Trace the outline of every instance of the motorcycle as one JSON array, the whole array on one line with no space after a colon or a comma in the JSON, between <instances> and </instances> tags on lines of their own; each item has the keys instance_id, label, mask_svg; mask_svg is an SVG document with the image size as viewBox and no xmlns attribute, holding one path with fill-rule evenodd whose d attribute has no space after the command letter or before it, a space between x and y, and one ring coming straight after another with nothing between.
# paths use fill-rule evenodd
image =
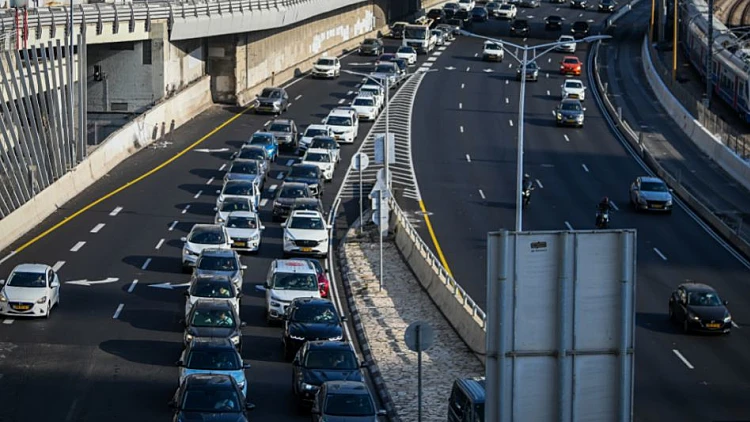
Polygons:
<instances>
[{"instance_id":1,"label":"motorcycle","mask_svg":"<svg viewBox=\"0 0 750 422\"><path fill-rule=\"evenodd\" d=\"M597 229L607 229L609 224L609 211L598 211L596 215L596 222L595 224Z\"/></svg>"},{"instance_id":2,"label":"motorcycle","mask_svg":"<svg viewBox=\"0 0 750 422\"><path fill-rule=\"evenodd\" d=\"M522 207L525 208L529 205L530 201L531 191L535 189L534 188L533 186L528 186L523 189L522 194Z\"/></svg>"}]
</instances>

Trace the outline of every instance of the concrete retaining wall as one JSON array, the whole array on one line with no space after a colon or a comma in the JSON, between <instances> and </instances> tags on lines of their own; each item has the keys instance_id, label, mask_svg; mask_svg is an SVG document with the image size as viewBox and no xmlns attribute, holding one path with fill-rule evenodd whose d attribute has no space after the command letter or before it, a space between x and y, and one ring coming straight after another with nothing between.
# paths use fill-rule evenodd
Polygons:
<instances>
[{"instance_id":1,"label":"concrete retaining wall","mask_svg":"<svg viewBox=\"0 0 750 422\"><path fill-rule=\"evenodd\" d=\"M644 72L651 87L662 105L673 119L698 148L747 189L750 189L750 163L744 160L728 148L693 117L671 93L660 77L653 64L646 40L642 48L642 60Z\"/></svg>"},{"instance_id":2,"label":"concrete retaining wall","mask_svg":"<svg viewBox=\"0 0 750 422\"><path fill-rule=\"evenodd\" d=\"M212 105L210 91L210 81L208 77L204 77L174 96L158 104L113 134L85 160L75 168L4 219L0 221L0 250L4 249L42 222L64 204L86 189L120 163L137 152L175 129L204 111Z\"/></svg>"}]
</instances>

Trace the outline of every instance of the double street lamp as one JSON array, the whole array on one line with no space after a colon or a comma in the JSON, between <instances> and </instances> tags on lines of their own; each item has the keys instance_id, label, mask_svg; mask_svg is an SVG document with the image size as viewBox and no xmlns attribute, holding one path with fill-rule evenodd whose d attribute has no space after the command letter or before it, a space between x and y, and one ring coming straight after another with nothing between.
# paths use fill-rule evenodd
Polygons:
<instances>
[{"instance_id":1,"label":"double street lamp","mask_svg":"<svg viewBox=\"0 0 750 422\"><path fill-rule=\"evenodd\" d=\"M517 233L522 231L522 204L523 182L524 118L525 108L526 69L529 63L535 62L538 58L560 46L569 44L587 42L593 42L611 38L611 36L605 35L595 35L572 41L559 41L531 46L525 45L522 46L506 41L483 36L466 31L461 31L462 35L488 40L496 43L499 45L521 65L521 83L519 103L519 109L517 151L517 178L516 209L516 222L515 229ZM507 48L508 45L524 52L521 58ZM529 60L528 53L531 49L533 55ZM539 49L543 50L540 54L535 52Z\"/></svg>"}]
</instances>

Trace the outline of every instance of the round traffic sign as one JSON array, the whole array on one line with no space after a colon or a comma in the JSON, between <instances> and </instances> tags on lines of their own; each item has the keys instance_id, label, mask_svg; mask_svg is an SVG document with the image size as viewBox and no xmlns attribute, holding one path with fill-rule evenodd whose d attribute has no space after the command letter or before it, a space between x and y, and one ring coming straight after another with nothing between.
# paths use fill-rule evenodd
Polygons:
<instances>
[{"instance_id":1,"label":"round traffic sign","mask_svg":"<svg viewBox=\"0 0 750 422\"><path fill-rule=\"evenodd\" d=\"M362 171L366 169L369 165L369 157L365 153L359 152L352 157L351 165L354 170L358 171Z\"/></svg>"},{"instance_id":2,"label":"round traffic sign","mask_svg":"<svg viewBox=\"0 0 750 422\"><path fill-rule=\"evenodd\" d=\"M435 336L434 331L428 323L423 321L416 321L408 326L404 335L404 339L407 346L411 350L417 352L427 350L433 345Z\"/></svg>"}]
</instances>

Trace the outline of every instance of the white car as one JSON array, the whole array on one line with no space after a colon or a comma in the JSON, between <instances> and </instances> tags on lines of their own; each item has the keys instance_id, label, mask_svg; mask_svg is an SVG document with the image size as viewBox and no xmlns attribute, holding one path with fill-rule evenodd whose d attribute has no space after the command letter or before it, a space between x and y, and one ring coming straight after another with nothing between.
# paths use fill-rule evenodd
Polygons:
<instances>
[{"instance_id":1,"label":"white car","mask_svg":"<svg viewBox=\"0 0 750 422\"><path fill-rule=\"evenodd\" d=\"M19 264L12 270L7 280L1 281L2 287L0 291L0 314L8 316L40 316L49 317L52 308L59 303L60 282L58 276L51 266L44 264Z\"/></svg>"},{"instance_id":2,"label":"white car","mask_svg":"<svg viewBox=\"0 0 750 422\"><path fill-rule=\"evenodd\" d=\"M257 184L251 181L233 180L224 183L222 189L215 191L218 195L216 206L219 210L222 206L223 201L229 198L244 198L250 201L254 208L258 210L261 193Z\"/></svg>"},{"instance_id":3,"label":"white car","mask_svg":"<svg viewBox=\"0 0 750 422\"><path fill-rule=\"evenodd\" d=\"M235 211L229 213L224 225L232 241L232 249L244 252L258 252L261 242L261 238L262 232L265 228L262 224L257 213L245 211Z\"/></svg>"},{"instance_id":4,"label":"white car","mask_svg":"<svg viewBox=\"0 0 750 422\"><path fill-rule=\"evenodd\" d=\"M359 95L363 93L368 93L372 94L378 105L378 109L383 109L385 105L385 93L383 87L380 86L368 80L360 88L358 94Z\"/></svg>"},{"instance_id":5,"label":"white car","mask_svg":"<svg viewBox=\"0 0 750 422\"><path fill-rule=\"evenodd\" d=\"M280 225L284 228L283 241L283 252L285 256L293 254L308 255L318 256L323 258L327 257L328 252L329 232L329 227L323 216L317 211L303 210L294 211L285 222Z\"/></svg>"},{"instance_id":6,"label":"white car","mask_svg":"<svg viewBox=\"0 0 750 422\"><path fill-rule=\"evenodd\" d=\"M472 11L471 10L475 7L475 1L473 0L458 0L458 5L460 10Z\"/></svg>"},{"instance_id":7,"label":"white car","mask_svg":"<svg viewBox=\"0 0 750 422\"><path fill-rule=\"evenodd\" d=\"M556 51L560 52L573 53L576 51L576 47L575 38L570 35L561 35L558 40L558 42L563 43L556 47Z\"/></svg>"},{"instance_id":8,"label":"white car","mask_svg":"<svg viewBox=\"0 0 750 422\"><path fill-rule=\"evenodd\" d=\"M318 59L314 65L313 65L311 73L313 78L336 78L340 76L341 64L338 58L334 57L323 57Z\"/></svg>"},{"instance_id":9,"label":"white car","mask_svg":"<svg viewBox=\"0 0 750 422\"><path fill-rule=\"evenodd\" d=\"M183 271L188 272L195 266L198 259L204 249L231 249L231 240L225 228L221 225L203 224L195 224L192 228L188 236L180 238L184 243L182 251L182 263Z\"/></svg>"},{"instance_id":10,"label":"white car","mask_svg":"<svg viewBox=\"0 0 750 422\"><path fill-rule=\"evenodd\" d=\"M562 99L571 98L577 99L581 101L585 101L585 94L586 88L581 80L575 79L567 79L561 86L561 95Z\"/></svg>"},{"instance_id":11,"label":"white car","mask_svg":"<svg viewBox=\"0 0 750 422\"><path fill-rule=\"evenodd\" d=\"M357 111L358 117L362 120L374 121L377 117L380 111L377 102L372 94L368 93L361 93L352 101L351 106Z\"/></svg>"},{"instance_id":12,"label":"white car","mask_svg":"<svg viewBox=\"0 0 750 422\"><path fill-rule=\"evenodd\" d=\"M488 40L484 42L482 57L484 61L497 61L502 62L504 58L504 52L503 48L499 43Z\"/></svg>"},{"instance_id":13,"label":"white car","mask_svg":"<svg viewBox=\"0 0 750 422\"><path fill-rule=\"evenodd\" d=\"M516 18L517 13L517 9L515 5L506 3L501 5L497 10L497 17L500 19L507 19L512 20Z\"/></svg>"},{"instance_id":14,"label":"white car","mask_svg":"<svg viewBox=\"0 0 750 422\"><path fill-rule=\"evenodd\" d=\"M328 149L312 148L305 153L302 159L301 164L315 165L320 168L321 171L326 182L332 181L335 168L335 164L336 160Z\"/></svg>"},{"instance_id":15,"label":"white car","mask_svg":"<svg viewBox=\"0 0 750 422\"><path fill-rule=\"evenodd\" d=\"M417 54L416 50L412 47L408 46L402 46L398 48L396 53L396 57L399 58L405 59L408 65L412 65L416 64L417 58Z\"/></svg>"},{"instance_id":16,"label":"white car","mask_svg":"<svg viewBox=\"0 0 750 422\"><path fill-rule=\"evenodd\" d=\"M443 30L439 29L431 29L431 34L435 37L436 41L435 45L438 46L444 46L445 44L446 38L446 34Z\"/></svg>"},{"instance_id":17,"label":"white car","mask_svg":"<svg viewBox=\"0 0 750 422\"><path fill-rule=\"evenodd\" d=\"M318 276L315 268L312 263L301 259L278 259L273 261L265 281L265 289L267 313L267 320L269 324L273 321L283 320L287 308L295 298L306 297L320 298L320 288L318 284Z\"/></svg>"},{"instance_id":18,"label":"white car","mask_svg":"<svg viewBox=\"0 0 750 422\"><path fill-rule=\"evenodd\" d=\"M323 124L309 124L305 130L300 139L300 152L302 153L308 148L314 137L318 136L333 137L333 133L332 129L328 126Z\"/></svg>"},{"instance_id":19,"label":"white car","mask_svg":"<svg viewBox=\"0 0 750 422\"><path fill-rule=\"evenodd\" d=\"M329 137L315 137L310 145L310 149L323 149L328 150L331 154L333 158L335 163L339 162L341 158L341 146L333 138Z\"/></svg>"},{"instance_id":20,"label":"white car","mask_svg":"<svg viewBox=\"0 0 750 422\"><path fill-rule=\"evenodd\" d=\"M322 121L322 123L330 127L336 140L343 143L354 143L354 141L358 135L358 120L354 112L351 112L347 110L339 110L333 109Z\"/></svg>"},{"instance_id":21,"label":"white car","mask_svg":"<svg viewBox=\"0 0 750 422\"><path fill-rule=\"evenodd\" d=\"M226 222L227 217L230 212L239 211L257 211L248 198L227 198L222 202L221 207L215 207L216 214L214 220L214 224L222 224Z\"/></svg>"},{"instance_id":22,"label":"white car","mask_svg":"<svg viewBox=\"0 0 750 422\"><path fill-rule=\"evenodd\" d=\"M239 316L240 312L240 298L242 294L228 276L216 275L193 275L190 280L190 284L186 293L185 313L185 317L187 317L194 304L199 300L214 302L225 301L231 303Z\"/></svg>"}]
</instances>

